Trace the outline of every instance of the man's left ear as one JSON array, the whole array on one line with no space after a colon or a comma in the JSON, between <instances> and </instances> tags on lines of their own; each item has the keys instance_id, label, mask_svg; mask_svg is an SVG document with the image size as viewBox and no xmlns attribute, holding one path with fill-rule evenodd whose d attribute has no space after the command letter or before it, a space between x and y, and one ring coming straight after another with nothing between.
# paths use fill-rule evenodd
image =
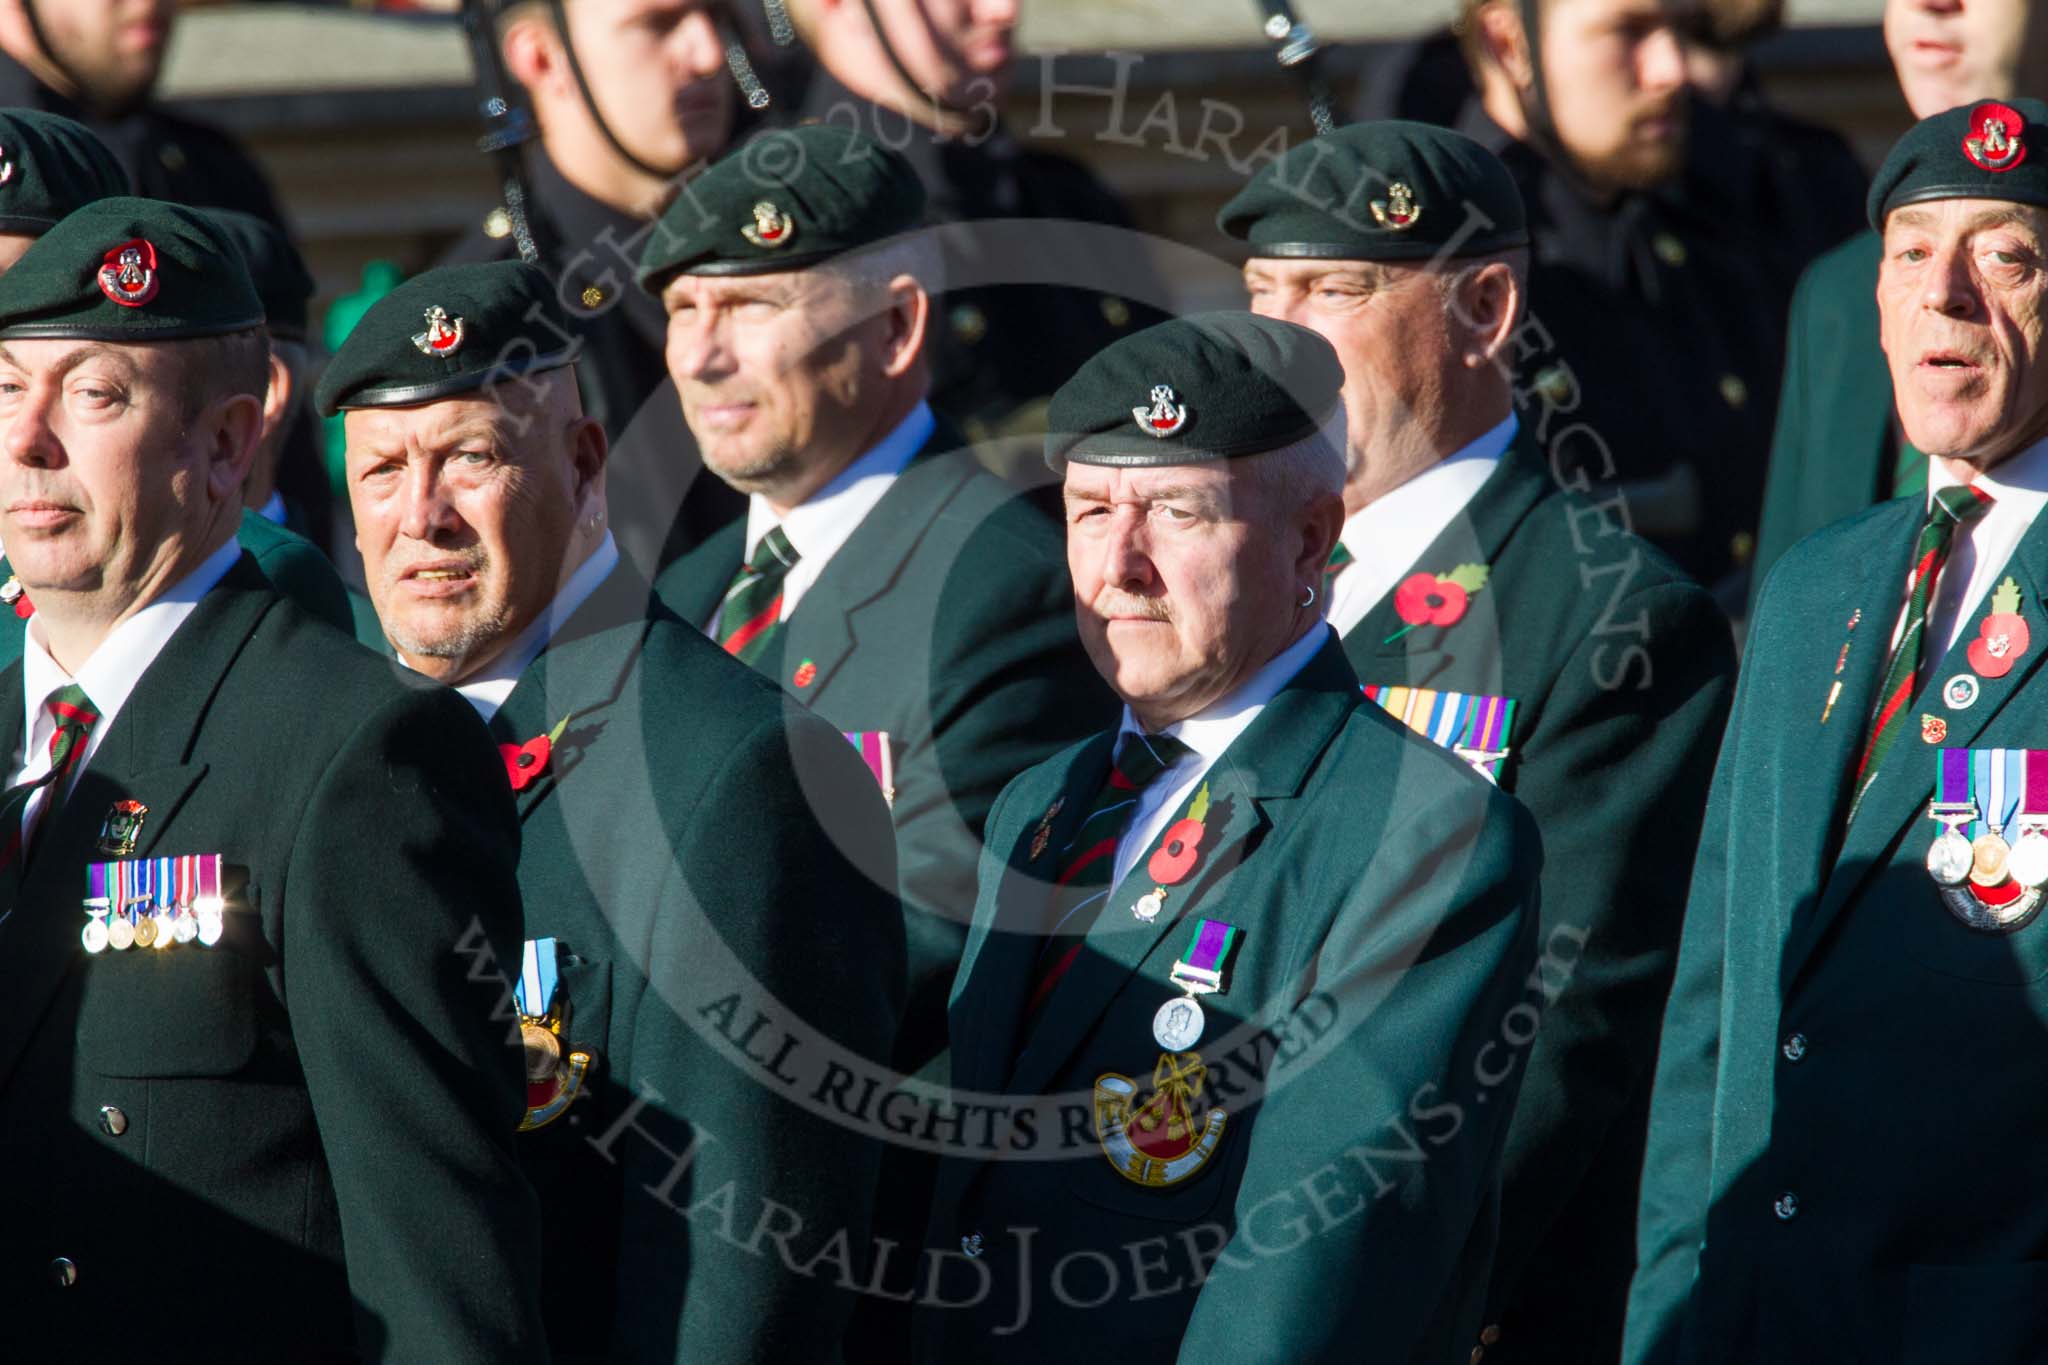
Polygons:
<instances>
[{"instance_id":1,"label":"man's left ear","mask_svg":"<svg viewBox=\"0 0 2048 1365\"><path fill-rule=\"evenodd\" d=\"M219 499L238 503L262 436L264 413L264 400L252 394L238 394L217 400L201 413L197 425L207 448L207 474L209 489Z\"/></svg>"},{"instance_id":2,"label":"man's left ear","mask_svg":"<svg viewBox=\"0 0 2048 1365\"><path fill-rule=\"evenodd\" d=\"M922 356L930 313L930 297L915 277L904 273L893 278L888 285L889 300L885 317L889 326L887 358L883 372L893 379L907 372Z\"/></svg>"}]
</instances>

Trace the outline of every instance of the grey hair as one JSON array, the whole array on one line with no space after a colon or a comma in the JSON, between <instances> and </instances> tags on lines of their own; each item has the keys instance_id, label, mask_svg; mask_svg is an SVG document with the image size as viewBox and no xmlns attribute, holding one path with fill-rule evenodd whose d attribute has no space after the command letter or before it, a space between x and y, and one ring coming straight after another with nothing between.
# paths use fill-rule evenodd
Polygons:
<instances>
[{"instance_id":1,"label":"grey hair","mask_svg":"<svg viewBox=\"0 0 2048 1365\"><path fill-rule=\"evenodd\" d=\"M1287 516L1324 496L1341 496L1348 476L1347 435L1344 413L1341 405L1320 431L1286 446L1251 459L1251 470L1267 514Z\"/></svg>"}]
</instances>

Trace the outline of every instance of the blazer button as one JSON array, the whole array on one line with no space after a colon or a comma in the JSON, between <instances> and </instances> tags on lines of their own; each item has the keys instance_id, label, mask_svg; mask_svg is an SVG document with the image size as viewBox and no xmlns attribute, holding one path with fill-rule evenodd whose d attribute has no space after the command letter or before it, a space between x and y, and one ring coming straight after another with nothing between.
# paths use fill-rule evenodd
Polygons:
<instances>
[{"instance_id":1,"label":"blazer button","mask_svg":"<svg viewBox=\"0 0 2048 1365\"><path fill-rule=\"evenodd\" d=\"M123 1110L115 1106L108 1105L100 1107L100 1116L99 1123L103 1132L112 1137L121 1137L128 1129L128 1120Z\"/></svg>"},{"instance_id":2,"label":"blazer button","mask_svg":"<svg viewBox=\"0 0 2048 1365\"><path fill-rule=\"evenodd\" d=\"M1497 1325L1489 1325L1483 1329L1480 1338L1482 1344L1489 1347L1497 1344L1501 1338L1501 1328Z\"/></svg>"},{"instance_id":3,"label":"blazer button","mask_svg":"<svg viewBox=\"0 0 2048 1365\"><path fill-rule=\"evenodd\" d=\"M1782 1045L1782 1053L1788 1063L1796 1064L1802 1061L1808 1050L1808 1043L1804 1033L1794 1032L1786 1038Z\"/></svg>"},{"instance_id":4,"label":"blazer button","mask_svg":"<svg viewBox=\"0 0 2048 1365\"><path fill-rule=\"evenodd\" d=\"M1796 1217L1798 1212L1798 1201L1795 1194L1789 1191L1780 1195L1773 1205L1774 1212L1780 1221L1789 1221Z\"/></svg>"},{"instance_id":5,"label":"blazer button","mask_svg":"<svg viewBox=\"0 0 2048 1365\"><path fill-rule=\"evenodd\" d=\"M49 1271L53 1285L60 1289L72 1287L76 1283L78 1276L78 1268L72 1260L66 1257L58 1257L50 1263Z\"/></svg>"},{"instance_id":6,"label":"blazer button","mask_svg":"<svg viewBox=\"0 0 2048 1365\"><path fill-rule=\"evenodd\" d=\"M978 1258L984 1254L984 1239L982 1234L977 1231L962 1236L960 1240L963 1253L969 1258Z\"/></svg>"}]
</instances>

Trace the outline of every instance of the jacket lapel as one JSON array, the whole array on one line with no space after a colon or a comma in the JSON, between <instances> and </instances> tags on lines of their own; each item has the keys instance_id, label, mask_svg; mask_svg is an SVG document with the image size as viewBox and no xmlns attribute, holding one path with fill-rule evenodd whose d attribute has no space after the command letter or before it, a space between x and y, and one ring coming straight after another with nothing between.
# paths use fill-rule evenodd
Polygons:
<instances>
[{"instance_id":1,"label":"jacket lapel","mask_svg":"<svg viewBox=\"0 0 2048 1365\"><path fill-rule=\"evenodd\" d=\"M1345 638L1345 652L1361 671L1377 679L1399 673L1409 686L1425 686L1463 652L1497 647L1496 594L1491 584L1471 597L1465 617L1449 626L1407 625L1395 609L1399 579ZM1402 576L1423 572L1441 576L1466 563L1492 564L1514 531L1552 487L1540 456L1530 445L1526 430L1519 432L1496 469L1461 512Z\"/></svg>"},{"instance_id":2,"label":"jacket lapel","mask_svg":"<svg viewBox=\"0 0 2048 1365\"><path fill-rule=\"evenodd\" d=\"M793 689L806 706L814 706L858 642L859 614L897 583L907 560L947 506L979 469L948 425L942 421L926 444L831 559L786 621L782 661L790 666L778 681ZM809 683L794 685L791 670L810 663Z\"/></svg>"},{"instance_id":3,"label":"jacket lapel","mask_svg":"<svg viewBox=\"0 0 2048 1365\"><path fill-rule=\"evenodd\" d=\"M14 912L0 929L0 1084L5 1082L67 970L84 954L78 938L83 865L100 857L95 845L111 803L131 797L149 806L135 856L153 853L208 766L194 757L195 743L221 682L260 621L278 598L246 553L196 607L145 672L61 807L47 815ZM12 700L13 754L19 747L22 687L19 663L10 667L0 705ZM177 847L177 854L219 850Z\"/></svg>"},{"instance_id":4,"label":"jacket lapel","mask_svg":"<svg viewBox=\"0 0 2048 1365\"><path fill-rule=\"evenodd\" d=\"M1968 645L1978 637L1978 624L1990 613L1991 593L1977 606L1953 648L1926 672L1905 718L1905 730L1893 744L1844 836L1815 914L1803 925L1795 925L1784 961L1784 980L1789 984L1840 911L1922 817L1933 792L1936 767L1933 755L1938 747L1968 747L2032 674L2048 649L2048 615L2043 614L2039 586L2048 580L2048 518L2041 518L2029 530L1996 581L2012 575L2021 587L2023 616L2045 633L2003 678L1979 677L1979 699L1968 709L1953 711L1940 700L1946 680L1960 673L1976 675L1967 658ZM1864 625L1878 624L1877 644L1859 670L1860 708L1853 712L1859 745L1868 725L1905 582L1911 546L1889 563L1886 581L1872 585L1869 595L1877 605L1864 607ZM1897 504L1906 513L1886 531L1894 542L1909 541L1921 514L1921 499L1907 498ZM1922 715L1941 717L1948 729L1939 746L1926 744L1919 729ZM1846 801L1854 750L1837 771L1843 775L1842 798Z\"/></svg>"},{"instance_id":5,"label":"jacket lapel","mask_svg":"<svg viewBox=\"0 0 2048 1365\"><path fill-rule=\"evenodd\" d=\"M708 629L727 589L743 564L747 520L743 508L741 515L718 529L670 565L661 575L661 587L669 608L699 631Z\"/></svg>"},{"instance_id":6,"label":"jacket lapel","mask_svg":"<svg viewBox=\"0 0 2048 1365\"><path fill-rule=\"evenodd\" d=\"M1296 796L1313 766L1349 714L1362 702L1356 676L1333 636L1213 765L1206 776L1213 802L1196 875L1183 896L1170 887L1166 911L1148 925L1130 913L1130 905L1153 885L1145 870L1151 849L1143 850L1131 873L1116 884L1090 929L1079 957L1045 1006L1045 1015L1016 1065L1007 1089L1018 1094L1040 1094L1144 961L1171 934L1187 932L1182 927L1255 846L1252 838L1273 824L1273 803Z\"/></svg>"}]
</instances>

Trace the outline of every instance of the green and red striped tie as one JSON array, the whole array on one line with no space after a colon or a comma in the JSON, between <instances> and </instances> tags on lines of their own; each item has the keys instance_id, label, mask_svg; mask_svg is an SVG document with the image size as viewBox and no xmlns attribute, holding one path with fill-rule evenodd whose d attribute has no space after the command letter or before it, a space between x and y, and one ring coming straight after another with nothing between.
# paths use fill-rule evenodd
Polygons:
<instances>
[{"instance_id":1,"label":"green and red striped tie","mask_svg":"<svg viewBox=\"0 0 2048 1365\"><path fill-rule=\"evenodd\" d=\"M1355 556L1340 540L1333 548L1324 573L1322 583L1322 592L1326 607L1333 590L1335 581L1345 568L1355 562Z\"/></svg>"},{"instance_id":2,"label":"green and red striped tie","mask_svg":"<svg viewBox=\"0 0 2048 1365\"><path fill-rule=\"evenodd\" d=\"M1133 733L1125 740L1107 781L1064 851L1051 902L1052 924L1037 957L1037 979L1025 1011L1026 1021L1032 1021L1079 955L1088 932L1109 896L1118 847L1143 793L1169 768L1193 751L1170 735Z\"/></svg>"},{"instance_id":3,"label":"green and red striped tie","mask_svg":"<svg viewBox=\"0 0 2048 1365\"><path fill-rule=\"evenodd\" d=\"M1983 514L1991 505L1992 498L1971 486L1951 486L1936 490L1916 544L1903 626L1889 658L1864 747L1853 778L1853 795L1846 823L1852 820L1890 748L1907 722L1910 703L1918 689L1923 660L1927 614L1940 574L1951 552L1957 528Z\"/></svg>"},{"instance_id":4,"label":"green and red striped tie","mask_svg":"<svg viewBox=\"0 0 2048 1365\"><path fill-rule=\"evenodd\" d=\"M746 564L739 570L720 603L715 634L720 646L740 660L751 664L765 652L781 615L783 581L800 557L780 526L769 529Z\"/></svg>"},{"instance_id":5,"label":"green and red striped tie","mask_svg":"<svg viewBox=\"0 0 2048 1365\"><path fill-rule=\"evenodd\" d=\"M42 777L19 784L0 795L0 825L6 832L4 845L0 845L0 873L13 872L22 861L24 813L31 794L47 786L54 788L51 799L37 827L46 825L71 776L83 758L91 733L101 717L81 687L72 682L50 694L45 703L57 724L49 743L51 767Z\"/></svg>"}]
</instances>

